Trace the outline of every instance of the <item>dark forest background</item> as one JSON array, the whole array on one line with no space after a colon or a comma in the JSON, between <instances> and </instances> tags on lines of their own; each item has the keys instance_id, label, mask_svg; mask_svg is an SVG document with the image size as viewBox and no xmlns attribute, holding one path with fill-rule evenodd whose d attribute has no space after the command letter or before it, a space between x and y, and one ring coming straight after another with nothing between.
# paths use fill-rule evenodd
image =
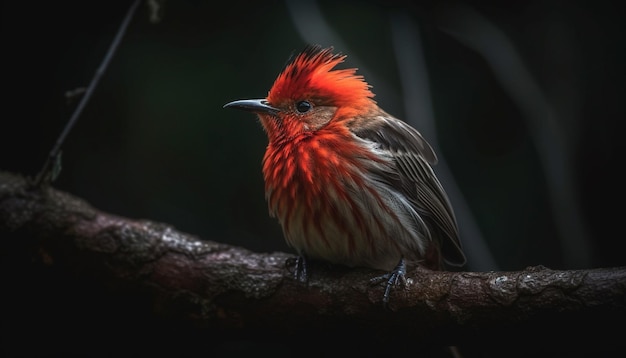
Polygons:
<instances>
[{"instance_id":1,"label":"dark forest background","mask_svg":"<svg viewBox=\"0 0 626 358\"><path fill-rule=\"evenodd\" d=\"M432 142L441 159L435 170L450 194L469 259L468 270L518 270L537 264L559 269L624 266L623 200L624 185L621 129L625 118L625 21L618 2L523 1L486 6L481 2L343 1L231 1L219 3L197 0L153 2L161 6L154 21L154 9L142 4L85 111L63 146L62 171L54 186L83 198L97 208L118 215L164 222L199 237L263 252L292 251L285 245L278 223L267 215L260 164L266 143L265 135L253 115L222 109L223 104L235 99L263 97L291 54L314 42L347 54L346 66L357 67L373 88L380 106L413 125ZM131 2L62 1L41 3L6 1L2 2L2 115L0 130L0 169L35 176L81 97L67 97L67 93L87 86L107 51Z\"/></svg>"}]
</instances>

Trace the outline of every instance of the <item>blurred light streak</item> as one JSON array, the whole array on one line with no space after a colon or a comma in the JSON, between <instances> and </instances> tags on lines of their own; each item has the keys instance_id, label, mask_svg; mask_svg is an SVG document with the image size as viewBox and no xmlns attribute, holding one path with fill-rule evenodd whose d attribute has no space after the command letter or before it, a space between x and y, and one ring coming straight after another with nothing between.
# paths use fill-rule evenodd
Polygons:
<instances>
[{"instance_id":1,"label":"blurred light streak","mask_svg":"<svg viewBox=\"0 0 626 358\"><path fill-rule=\"evenodd\" d=\"M557 120L557 115L512 43L505 34L476 11L462 4L445 8L442 23L442 30L449 34L482 56L488 64L502 87L522 111L539 154L548 187L552 212L559 235L565 268L588 268L591 264L591 250L588 240L588 229L580 205L580 200L573 184L576 179L572 165L572 157L568 151L567 142Z\"/></svg>"},{"instance_id":2,"label":"blurred light streak","mask_svg":"<svg viewBox=\"0 0 626 358\"><path fill-rule=\"evenodd\" d=\"M482 271L497 270L497 265L488 247L465 198L441 153L437 138L435 116L429 86L429 78L422 47L419 28L406 13L395 12L391 14L392 38L398 64L398 70L401 74L402 92L404 99L406 122L419 129L432 146L439 158L438 164L434 168L448 194L453 205L459 226L460 236L468 261L468 268L473 271Z\"/></svg>"}]
</instances>

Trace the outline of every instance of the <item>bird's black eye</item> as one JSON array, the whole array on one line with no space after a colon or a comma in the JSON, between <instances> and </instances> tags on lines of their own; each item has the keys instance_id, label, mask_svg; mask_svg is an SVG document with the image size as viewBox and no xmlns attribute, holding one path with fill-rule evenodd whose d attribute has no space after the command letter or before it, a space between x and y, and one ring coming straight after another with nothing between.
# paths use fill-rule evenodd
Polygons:
<instances>
[{"instance_id":1,"label":"bird's black eye","mask_svg":"<svg viewBox=\"0 0 626 358\"><path fill-rule=\"evenodd\" d=\"M303 100L296 103L296 108L298 112L303 113L308 112L312 107L312 105L307 101Z\"/></svg>"}]
</instances>

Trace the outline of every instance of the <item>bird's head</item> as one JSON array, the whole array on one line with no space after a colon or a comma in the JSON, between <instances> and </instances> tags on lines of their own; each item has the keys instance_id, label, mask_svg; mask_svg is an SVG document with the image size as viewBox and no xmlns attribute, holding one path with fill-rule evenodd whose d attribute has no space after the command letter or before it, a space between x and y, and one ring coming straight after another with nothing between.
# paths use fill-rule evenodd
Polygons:
<instances>
[{"instance_id":1,"label":"bird's head","mask_svg":"<svg viewBox=\"0 0 626 358\"><path fill-rule=\"evenodd\" d=\"M256 99L240 100L228 103L224 107L239 109L253 112L257 114L271 141L294 138L299 135L314 132L325 127L331 122L354 117L365 112L375 104L370 87L363 77L356 74L356 68L342 69L333 69L345 60L346 55L333 53L333 48L323 48L316 45L307 47L287 64L283 71L279 74L265 99Z\"/></svg>"}]
</instances>

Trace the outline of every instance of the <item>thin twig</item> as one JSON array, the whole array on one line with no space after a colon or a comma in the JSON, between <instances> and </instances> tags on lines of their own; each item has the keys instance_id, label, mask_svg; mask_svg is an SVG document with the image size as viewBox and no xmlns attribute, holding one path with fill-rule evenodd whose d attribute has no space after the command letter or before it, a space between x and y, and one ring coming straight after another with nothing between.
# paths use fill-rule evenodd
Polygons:
<instances>
[{"instance_id":1,"label":"thin twig","mask_svg":"<svg viewBox=\"0 0 626 358\"><path fill-rule=\"evenodd\" d=\"M62 132L58 138L53 148L50 152L46 161L37 176L34 185L39 187L44 181L53 180L53 176L49 175L51 170L50 167L53 163L57 162L61 147L65 139L77 121L95 89L100 79L106 70L124 35L128 26L131 21L141 0L135 0L129 9L114 39L101 64L97 70L85 93Z\"/></svg>"}]
</instances>

